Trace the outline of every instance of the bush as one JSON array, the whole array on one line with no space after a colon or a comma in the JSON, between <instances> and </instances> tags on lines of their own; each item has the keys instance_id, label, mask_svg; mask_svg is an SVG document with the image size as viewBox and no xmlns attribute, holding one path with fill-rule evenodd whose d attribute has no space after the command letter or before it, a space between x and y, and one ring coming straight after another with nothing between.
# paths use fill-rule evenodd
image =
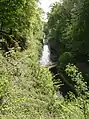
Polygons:
<instances>
[{"instance_id":1,"label":"bush","mask_svg":"<svg viewBox=\"0 0 89 119\"><path fill-rule=\"evenodd\" d=\"M3 78L2 79L3 83L0 83L0 85L2 84L2 91L0 87L0 93L2 96L2 92L3 90L3 94L5 94L4 90L6 91L6 95L4 95L2 104L0 113L1 119L18 119L16 118L21 119L21 118L28 119L37 119L41 118L44 119L48 118L51 119L51 117L50 110L48 110L48 106L50 105L55 92L54 89L52 80L52 76L50 72L49 72L47 68L41 67L38 63L34 61L30 53L26 51L22 54L17 56L14 54L13 58L7 58L7 62L6 60L7 65L3 67L2 68L3 71L5 67L6 68L7 68L6 74L4 73L1 74ZM7 80L9 81L9 84L7 90L6 89L4 85L4 84ZM5 65L5 64L6 63L2 64ZM7 73L8 75L6 75ZM8 76L8 78L6 77ZM1 67L0 69L1 70Z\"/></svg>"},{"instance_id":2,"label":"bush","mask_svg":"<svg viewBox=\"0 0 89 119\"><path fill-rule=\"evenodd\" d=\"M59 58L59 63L60 67L64 68L67 64L71 62L73 58L73 55L69 52L64 52Z\"/></svg>"},{"instance_id":3,"label":"bush","mask_svg":"<svg viewBox=\"0 0 89 119\"><path fill-rule=\"evenodd\" d=\"M79 72L76 66L69 64L66 66L66 70L65 70L67 74L71 79L74 83L75 85L75 90L77 91L78 95L82 94L83 93L84 94L88 91L87 84L88 83L84 82L84 79L81 72Z\"/></svg>"}]
</instances>

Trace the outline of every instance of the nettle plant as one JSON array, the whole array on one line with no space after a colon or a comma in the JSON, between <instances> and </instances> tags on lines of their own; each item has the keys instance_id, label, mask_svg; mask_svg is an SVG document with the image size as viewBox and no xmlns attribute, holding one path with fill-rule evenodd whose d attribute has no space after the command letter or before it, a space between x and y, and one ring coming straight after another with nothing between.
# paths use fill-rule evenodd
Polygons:
<instances>
[{"instance_id":1,"label":"nettle plant","mask_svg":"<svg viewBox=\"0 0 89 119\"><path fill-rule=\"evenodd\" d=\"M80 111L82 116L81 118L86 119L88 119L89 117L89 99L88 101L89 97L89 93L87 85L87 83L85 82L81 72L80 73L78 69L75 65L71 64L68 64L66 67L65 72L66 70L66 73L71 80L73 81L74 85L74 87L78 95L77 97L73 96L75 97L74 99L72 95L70 95L71 101L71 102L75 108L74 109L76 108L76 110L77 108L80 116ZM78 116L77 112L76 115Z\"/></svg>"},{"instance_id":2,"label":"nettle plant","mask_svg":"<svg viewBox=\"0 0 89 119\"><path fill-rule=\"evenodd\" d=\"M77 67L74 65L69 63L66 67L65 72L66 70L66 75L67 73L68 77L70 77L70 78L74 83L76 85L74 85L76 92L77 90L78 95L85 94L86 94L88 90L87 85L87 83L85 82L81 72L79 72Z\"/></svg>"}]
</instances>

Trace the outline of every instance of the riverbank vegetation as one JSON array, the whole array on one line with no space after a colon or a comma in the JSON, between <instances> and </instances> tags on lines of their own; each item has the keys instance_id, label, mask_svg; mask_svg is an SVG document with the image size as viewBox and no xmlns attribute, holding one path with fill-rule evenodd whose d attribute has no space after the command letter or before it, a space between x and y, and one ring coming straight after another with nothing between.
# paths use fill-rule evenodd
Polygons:
<instances>
[{"instance_id":1,"label":"riverbank vegetation","mask_svg":"<svg viewBox=\"0 0 89 119\"><path fill-rule=\"evenodd\" d=\"M86 97L85 101L87 101L88 97L88 93L89 79L89 44L88 40L89 36L89 21L89 1L87 0L77 0L79 1L73 0L63 0L63 2L62 3L58 2L53 5L50 13L48 13L48 21L46 25L45 26L44 31L48 39L51 51L51 58L53 62L57 62L57 66L56 71L57 69L57 74L56 78L60 78L60 79L64 85L60 87L60 91L61 91L63 96L68 96L68 93L71 92L75 95L77 101L82 95L82 100L84 100L83 97ZM85 115L85 117L83 117L83 115L79 118L84 118L88 119L87 112ZM74 119L78 117L69 116L71 117L64 117L67 118ZM74 104L74 101L72 104L76 105L76 100ZM84 110L86 111L88 108L88 107ZM78 115L76 114L75 114L76 116ZM76 111L75 107L74 108Z\"/></svg>"},{"instance_id":2,"label":"riverbank vegetation","mask_svg":"<svg viewBox=\"0 0 89 119\"><path fill-rule=\"evenodd\" d=\"M48 39L49 37L49 43L52 49L54 56L54 52L56 53L57 69L57 74L54 76L49 70L49 69L44 67L39 64L40 55L43 36L43 28L45 23L41 20L41 16L42 10L38 6L38 0L0 0L0 119L88 119L89 117L89 99L88 101L89 96L88 85L89 84L88 79L88 73L83 72L77 65L80 63L86 64L86 67L82 69L88 69L88 12L89 4L88 0L76 1L65 0L62 4L58 3L54 4L51 11L48 16L48 23L46 23L44 31ZM67 91L64 97L60 94L61 86L61 82L63 85L65 81L71 89L70 92Z\"/></svg>"}]
</instances>

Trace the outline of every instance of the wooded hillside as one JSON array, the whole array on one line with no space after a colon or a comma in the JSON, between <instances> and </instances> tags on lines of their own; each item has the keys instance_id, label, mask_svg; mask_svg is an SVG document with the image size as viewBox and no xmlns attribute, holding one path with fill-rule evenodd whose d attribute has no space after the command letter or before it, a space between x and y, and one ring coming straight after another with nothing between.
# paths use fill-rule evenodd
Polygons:
<instances>
[{"instance_id":1,"label":"wooded hillside","mask_svg":"<svg viewBox=\"0 0 89 119\"><path fill-rule=\"evenodd\" d=\"M38 6L38 0L0 0L0 119L89 119L89 88L88 90L89 83L88 78L89 80L89 67L88 61L89 45L88 41L89 35L88 33L89 29L88 25L89 13L89 4L88 0L64 0L63 3L55 3L52 7L51 11L48 15L48 22L44 23L41 19L42 10ZM57 66L55 69L55 74L46 67L41 66L39 62L42 48L42 43L44 32L51 48L51 56L56 58ZM63 86L67 85L64 93L63 91Z\"/></svg>"}]
</instances>

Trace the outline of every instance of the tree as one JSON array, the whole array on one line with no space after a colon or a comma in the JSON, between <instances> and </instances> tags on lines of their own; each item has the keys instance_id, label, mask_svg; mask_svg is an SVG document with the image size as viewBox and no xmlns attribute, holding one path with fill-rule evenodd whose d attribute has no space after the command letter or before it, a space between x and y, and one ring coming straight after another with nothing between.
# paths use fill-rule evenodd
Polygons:
<instances>
[{"instance_id":1,"label":"tree","mask_svg":"<svg viewBox=\"0 0 89 119\"><path fill-rule=\"evenodd\" d=\"M41 39L42 35L42 23L40 19L41 10L42 9L38 8L37 3L38 5L38 0L12 0L14 1L8 0L1 0L0 3L0 30L1 28L0 33L1 40L2 38L6 39L4 41L7 45L7 47L11 48L13 47L17 47L14 45L19 44L16 46L21 47L21 50L25 49L27 44L25 43L30 39ZM17 42L15 43L13 45L13 42Z\"/></svg>"}]
</instances>

